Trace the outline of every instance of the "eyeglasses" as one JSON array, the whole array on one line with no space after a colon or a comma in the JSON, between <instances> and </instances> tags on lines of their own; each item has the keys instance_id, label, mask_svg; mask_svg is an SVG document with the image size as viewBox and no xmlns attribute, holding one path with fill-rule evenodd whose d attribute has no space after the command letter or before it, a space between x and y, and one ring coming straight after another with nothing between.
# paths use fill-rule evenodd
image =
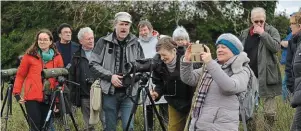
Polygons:
<instances>
[{"instance_id":1,"label":"eyeglasses","mask_svg":"<svg viewBox=\"0 0 301 131\"><path fill-rule=\"evenodd\" d=\"M290 22L290 25L294 25L298 23Z\"/></svg>"},{"instance_id":2,"label":"eyeglasses","mask_svg":"<svg viewBox=\"0 0 301 131\"><path fill-rule=\"evenodd\" d=\"M49 42L51 40L45 39L38 39L39 42Z\"/></svg>"},{"instance_id":3,"label":"eyeglasses","mask_svg":"<svg viewBox=\"0 0 301 131\"><path fill-rule=\"evenodd\" d=\"M257 24L259 21L261 24L265 22L262 20L255 20L257 21L253 21Z\"/></svg>"}]
</instances>

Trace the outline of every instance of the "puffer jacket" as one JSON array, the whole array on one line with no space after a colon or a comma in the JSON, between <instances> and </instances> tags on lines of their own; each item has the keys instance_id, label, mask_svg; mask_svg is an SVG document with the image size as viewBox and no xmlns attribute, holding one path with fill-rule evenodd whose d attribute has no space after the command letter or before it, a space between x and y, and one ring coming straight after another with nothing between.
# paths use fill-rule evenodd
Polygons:
<instances>
[{"instance_id":1,"label":"puffer jacket","mask_svg":"<svg viewBox=\"0 0 301 131\"><path fill-rule=\"evenodd\" d=\"M24 100L35 100L41 102L43 101L43 91L42 74L42 69L49 68L61 68L65 67L63 62L62 57L59 53L55 53L55 54L52 60L48 61L47 63L43 63L43 61L40 55L34 56L27 54L24 55L22 59L16 75L16 78L14 83L13 94L16 95L20 95L20 94L22 90L23 84L25 81L24 88L25 88L24 93ZM55 78L49 78L48 80L50 83L50 88L53 89L56 85L57 83Z\"/></svg>"},{"instance_id":2,"label":"puffer jacket","mask_svg":"<svg viewBox=\"0 0 301 131\"><path fill-rule=\"evenodd\" d=\"M299 44L299 45L296 52L295 53L294 60L292 64L294 81L294 93L293 98L291 104L293 108L294 106L294 108L298 106L301 106L301 44Z\"/></svg>"},{"instance_id":3,"label":"puffer jacket","mask_svg":"<svg viewBox=\"0 0 301 131\"><path fill-rule=\"evenodd\" d=\"M207 78L211 77L213 80L209 87L204 103L202 110L198 117L193 117L190 122L189 130L194 131L238 131L239 123L239 103L237 94L247 90L248 80L249 82L250 70L245 66L248 64L249 60L246 53L243 52L238 55L231 58L223 65L218 64L215 60L210 61L206 66L206 69L208 72ZM191 86L196 87L201 74L203 74L201 69L193 70L193 67L191 63L181 62L181 73L180 71L182 81Z\"/></svg>"},{"instance_id":4,"label":"puffer jacket","mask_svg":"<svg viewBox=\"0 0 301 131\"><path fill-rule=\"evenodd\" d=\"M293 93L294 91L294 79L295 79L293 75L293 71L294 57L296 56L295 54L297 50L298 46L300 46L301 44L301 30L300 32L293 36L291 40L289 40L289 43L287 49L287 54L286 61L285 72L287 76L287 79L286 84L288 85L286 85L290 92Z\"/></svg>"}]
</instances>

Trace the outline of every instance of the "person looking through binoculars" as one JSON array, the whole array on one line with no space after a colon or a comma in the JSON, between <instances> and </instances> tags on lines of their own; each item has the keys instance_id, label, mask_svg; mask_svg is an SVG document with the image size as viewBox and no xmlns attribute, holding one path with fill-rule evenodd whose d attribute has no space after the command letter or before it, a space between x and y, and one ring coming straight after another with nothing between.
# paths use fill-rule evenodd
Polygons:
<instances>
[{"instance_id":1,"label":"person looking through binoculars","mask_svg":"<svg viewBox=\"0 0 301 131\"><path fill-rule=\"evenodd\" d=\"M193 92L192 88L188 85L182 82L180 78L180 58L185 54L177 51L177 45L175 41L173 41L171 37L164 37L160 38L156 47L158 54L152 59L158 63L155 68L153 72L153 82L155 86L154 90L151 90L150 93L154 101L158 101L164 94L164 96L168 104L168 111L169 115L168 130L171 131L183 131L188 114L190 109L192 96Z\"/></svg>"},{"instance_id":2,"label":"person looking through binoculars","mask_svg":"<svg viewBox=\"0 0 301 131\"><path fill-rule=\"evenodd\" d=\"M51 32L46 29L42 29L36 34L34 43L31 46L26 52L22 59L16 75L16 78L14 84L13 92L18 102L25 105L28 116L31 131L40 131L42 128L44 122L47 115L47 112L49 108L49 104L46 104L48 100L47 101L43 90L52 90L56 86L57 82L56 78L42 79L42 70L46 68L57 68L64 67L62 57L58 51L53 41L53 37ZM46 82L50 84L49 89L44 89L43 86ZM21 96L21 92L24 85L24 94Z\"/></svg>"}]
</instances>

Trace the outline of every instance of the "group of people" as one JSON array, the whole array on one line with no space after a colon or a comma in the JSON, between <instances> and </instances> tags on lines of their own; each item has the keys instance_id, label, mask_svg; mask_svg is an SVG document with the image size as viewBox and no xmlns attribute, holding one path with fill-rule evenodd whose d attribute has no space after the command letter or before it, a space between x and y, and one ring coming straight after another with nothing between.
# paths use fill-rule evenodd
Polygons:
<instances>
[{"instance_id":1,"label":"group of people","mask_svg":"<svg viewBox=\"0 0 301 131\"><path fill-rule=\"evenodd\" d=\"M134 102L132 98L136 96L139 82L135 83L132 87L126 87L123 82L123 75L125 71L125 64L139 59L152 58L157 64L153 71L149 89L153 100L159 104L161 115L167 125L168 131L181 131L185 130L198 131L237 131L239 127L239 105L238 94L246 91L250 79L250 75L254 73L259 82L259 93L263 103L264 117L271 131L276 119L276 105L275 96L281 94L281 81L280 67L276 53L281 50L280 35L274 27L266 23L266 15L264 8L256 7L251 12L251 26L243 31L239 37L229 33L220 34L215 43L217 58L213 59L209 48L205 45L205 52L201 52L200 56L202 63L191 63L191 44L188 32L183 26L178 26L171 36L160 36L158 32L154 30L150 22L144 20L139 22L138 26L139 32L139 38L131 33L132 19L130 14L126 12L120 12L115 15L113 24L114 32L100 38L94 45L94 33L90 27L81 28L78 33L79 44L71 41L72 29L69 24L62 24L58 29L60 40L54 43L53 37L50 31L43 29L38 32L32 45L26 52L19 66L14 86L13 93L19 102L25 105L30 122L30 130L37 131L42 129L50 105L44 103L43 87L44 81L49 81L52 91L58 83L55 78L43 79L40 74L43 69L65 67L70 64L68 79L80 83L80 87L69 83L67 88L70 92L70 99L73 106L81 107L86 130L95 130L93 125L89 124L90 112L90 88L94 80L100 78L102 91L102 106L103 112L100 117L105 131L115 131L118 119L122 121L122 129L125 131ZM297 109L291 131L301 130L301 76L300 71L301 53L300 38L301 30L301 13L299 12L290 17L290 26L293 38L288 43L288 55L286 61L287 87L293 93L292 106ZM148 130L153 130L153 105L147 105ZM128 130L134 130L133 119ZM247 122L250 123L256 122L256 116ZM256 130L256 126L251 124L250 129ZM22 87L26 88L21 96Z\"/></svg>"}]
</instances>

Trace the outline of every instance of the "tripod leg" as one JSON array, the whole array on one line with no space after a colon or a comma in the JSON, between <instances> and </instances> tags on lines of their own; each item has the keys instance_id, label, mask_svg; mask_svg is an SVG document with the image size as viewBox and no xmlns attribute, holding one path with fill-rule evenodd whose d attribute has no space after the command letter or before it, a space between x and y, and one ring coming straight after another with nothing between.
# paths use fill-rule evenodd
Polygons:
<instances>
[{"instance_id":1,"label":"tripod leg","mask_svg":"<svg viewBox=\"0 0 301 131\"><path fill-rule=\"evenodd\" d=\"M9 84L7 92L8 94L7 95L7 99L8 103L6 112L5 121L5 129L4 127L5 131L6 131L7 127L8 116L10 112L11 113L10 111L13 109L11 109L11 105L9 105L13 102L11 102L12 100L12 96L11 92L12 88L12 84Z\"/></svg>"},{"instance_id":2,"label":"tripod leg","mask_svg":"<svg viewBox=\"0 0 301 131\"><path fill-rule=\"evenodd\" d=\"M67 117L66 109L64 97L63 92L64 91L60 90L60 102L63 115L63 119L65 131L69 131L70 130L68 126Z\"/></svg>"},{"instance_id":3,"label":"tripod leg","mask_svg":"<svg viewBox=\"0 0 301 131\"><path fill-rule=\"evenodd\" d=\"M162 129L162 131L166 131L165 126L164 128L164 124L162 118L163 117L160 117L159 113L155 105L154 101L151 96L149 90L145 90L150 101L152 106L153 106L153 108L158 119L161 127Z\"/></svg>"},{"instance_id":4,"label":"tripod leg","mask_svg":"<svg viewBox=\"0 0 301 131\"><path fill-rule=\"evenodd\" d=\"M4 83L5 82L1 81L1 100L3 100L3 93L4 87Z\"/></svg>"},{"instance_id":5,"label":"tripod leg","mask_svg":"<svg viewBox=\"0 0 301 131\"><path fill-rule=\"evenodd\" d=\"M143 108L144 122L144 130L147 131L148 131L148 120L147 117L148 119L147 114L147 110L145 100L146 102L146 95L147 97L146 93L145 88L143 88L142 95L142 100L143 106L142 104Z\"/></svg>"},{"instance_id":6,"label":"tripod leg","mask_svg":"<svg viewBox=\"0 0 301 131\"><path fill-rule=\"evenodd\" d=\"M132 108L130 116L127 123L126 130L127 131L129 130L129 128L132 118L136 111L138 106L138 104L135 104L135 101L134 104ZM135 100L137 103L140 97L141 88L138 88L137 93L136 100Z\"/></svg>"},{"instance_id":7,"label":"tripod leg","mask_svg":"<svg viewBox=\"0 0 301 131\"><path fill-rule=\"evenodd\" d=\"M58 92L56 91L52 94L50 106L48 111L47 116L43 125L42 130L43 131L47 131L48 129L48 127L47 127L49 123L48 123L51 118L51 114L53 110L55 104L55 100L57 96Z\"/></svg>"},{"instance_id":8,"label":"tripod leg","mask_svg":"<svg viewBox=\"0 0 301 131\"><path fill-rule=\"evenodd\" d=\"M6 93L2 106L1 111L1 118L3 115L4 107L5 107L7 100L9 92L9 91L8 87Z\"/></svg>"},{"instance_id":9,"label":"tripod leg","mask_svg":"<svg viewBox=\"0 0 301 131\"><path fill-rule=\"evenodd\" d=\"M69 103L67 99L64 97L65 102L66 106L66 110L67 109L72 121L74 126L76 130L77 131L78 131L78 126L75 121L74 117L71 110L71 107L69 107Z\"/></svg>"}]
</instances>

